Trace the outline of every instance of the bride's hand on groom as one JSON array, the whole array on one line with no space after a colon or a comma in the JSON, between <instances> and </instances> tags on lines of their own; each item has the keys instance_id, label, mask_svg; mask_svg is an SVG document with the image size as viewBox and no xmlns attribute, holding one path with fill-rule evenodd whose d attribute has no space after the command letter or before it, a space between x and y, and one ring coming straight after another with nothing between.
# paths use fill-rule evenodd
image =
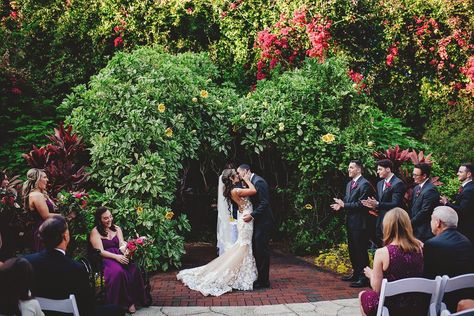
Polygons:
<instances>
[{"instance_id":1,"label":"bride's hand on groom","mask_svg":"<svg viewBox=\"0 0 474 316\"><path fill-rule=\"evenodd\" d=\"M253 218L250 214L245 214L242 218L244 222L249 222L254 219Z\"/></svg>"}]
</instances>

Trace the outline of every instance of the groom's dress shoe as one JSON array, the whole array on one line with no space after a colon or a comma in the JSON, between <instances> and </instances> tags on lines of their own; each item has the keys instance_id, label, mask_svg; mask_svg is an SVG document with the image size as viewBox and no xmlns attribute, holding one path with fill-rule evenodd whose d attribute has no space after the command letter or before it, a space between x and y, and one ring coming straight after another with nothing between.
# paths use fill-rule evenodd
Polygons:
<instances>
[{"instance_id":1,"label":"groom's dress shoe","mask_svg":"<svg viewBox=\"0 0 474 316\"><path fill-rule=\"evenodd\" d=\"M351 275L344 276L340 279L343 281L350 282L354 282L358 280L358 278L354 275L353 274Z\"/></svg>"},{"instance_id":2,"label":"groom's dress shoe","mask_svg":"<svg viewBox=\"0 0 474 316\"><path fill-rule=\"evenodd\" d=\"M269 288L270 287L270 283L268 282L264 282L262 283L257 281L253 283L253 289Z\"/></svg>"},{"instance_id":3,"label":"groom's dress shoe","mask_svg":"<svg viewBox=\"0 0 474 316\"><path fill-rule=\"evenodd\" d=\"M349 287L358 288L368 287L369 285L369 280L367 278L363 278L351 283Z\"/></svg>"}]
</instances>

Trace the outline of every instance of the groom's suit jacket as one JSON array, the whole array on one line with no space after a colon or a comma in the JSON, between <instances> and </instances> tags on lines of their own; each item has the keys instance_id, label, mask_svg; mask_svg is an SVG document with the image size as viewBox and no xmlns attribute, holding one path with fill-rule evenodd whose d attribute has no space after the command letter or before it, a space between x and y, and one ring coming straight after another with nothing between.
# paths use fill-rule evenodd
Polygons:
<instances>
[{"instance_id":1,"label":"groom's suit jacket","mask_svg":"<svg viewBox=\"0 0 474 316\"><path fill-rule=\"evenodd\" d=\"M253 210L251 215L254 219L254 229L257 230L264 228L265 229L273 229L275 225L273 214L270 205L270 198L268 185L266 181L261 177L255 174L254 174L251 180L257 191L256 195L251 196L251 201L253 206Z\"/></svg>"},{"instance_id":2,"label":"groom's suit jacket","mask_svg":"<svg viewBox=\"0 0 474 316\"><path fill-rule=\"evenodd\" d=\"M440 197L439 193L435 186L428 180L422 187L420 193L417 195L420 186L416 185L413 190L410 212L411 223L415 237L424 242L425 241L433 236L430 223L434 208L438 206Z\"/></svg>"},{"instance_id":3,"label":"groom's suit jacket","mask_svg":"<svg viewBox=\"0 0 474 316\"><path fill-rule=\"evenodd\" d=\"M383 179L377 183L377 199L378 203L379 203L377 207L378 215L376 223L376 235L381 241L382 235L382 225L383 219L386 213L393 208L402 206L403 198L405 191L405 184L397 177L393 175L389 182L390 186L386 186L384 191L384 186L385 180Z\"/></svg>"},{"instance_id":4,"label":"groom's suit jacket","mask_svg":"<svg viewBox=\"0 0 474 316\"><path fill-rule=\"evenodd\" d=\"M461 192L457 194L454 203L449 202L445 205L452 207L457 213L459 218L458 223L458 230L467 237L474 243L474 181L470 181L464 185Z\"/></svg>"}]
</instances>

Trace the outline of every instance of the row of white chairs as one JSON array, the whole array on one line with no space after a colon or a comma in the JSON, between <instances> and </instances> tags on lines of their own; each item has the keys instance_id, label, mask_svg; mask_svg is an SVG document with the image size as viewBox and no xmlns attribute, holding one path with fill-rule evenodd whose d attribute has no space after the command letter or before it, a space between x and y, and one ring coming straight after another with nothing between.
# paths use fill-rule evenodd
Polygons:
<instances>
[{"instance_id":1,"label":"row of white chairs","mask_svg":"<svg viewBox=\"0 0 474 316\"><path fill-rule=\"evenodd\" d=\"M390 282L383 278L380 294L377 316L389 316L390 314L388 308L384 306L385 298L399 294L416 292L421 293L431 294L428 316L469 315L474 316L474 309L471 309L457 313L451 314L443 301L444 294L463 289L470 288L474 288L474 273L457 276L450 279L446 274L442 277L438 276L433 280L422 278L407 278Z\"/></svg>"},{"instance_id":2,"label":"row of white chairs","mask_svg":"<svg viewBox=\"0 0 474 316\"><path fill-rule=\"evenodd\" d=\"M42 310L45 311L52 311L64 313L73 314L73 316L80 316L75 297L72 293L67 299L53 299L41 297L36 297L39 303Z\"/></svg>"}]
</instances>

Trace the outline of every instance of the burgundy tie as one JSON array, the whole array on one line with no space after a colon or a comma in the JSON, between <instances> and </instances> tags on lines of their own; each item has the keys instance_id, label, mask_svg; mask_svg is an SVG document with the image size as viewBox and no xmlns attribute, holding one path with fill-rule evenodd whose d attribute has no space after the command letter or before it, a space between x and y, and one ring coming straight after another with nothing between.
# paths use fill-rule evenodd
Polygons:
<instances>
[{"instance_id":1,"label":"burgundy tie","mask_svg":"<svg viewBox=\"0 0 474 316\"><path fill-rule=\"evenodd\" d=\"M355 189L357 186L356 180L355 182L353 179L351 186L351 190Z\"/></svg>"},{"instance_id":2,"label":"burgundy tie","mask_svg":"<svg viewBox=\"0 0 474 316\"><path fill-rule=\"evenodd\" d=\"M463 186L461 185L458 190L458 193L462 193L463 191Z\"/></svg>"},{"instance_id":3,"label":"burgundy tie","mask_svg":"<svg viewBox=\"0 0 474 316\"><path fill-rule=\"evenodd\" d=\"M421 187L419 185L416 191L416 197L418 197L420 195L421 191Z\"/></svg>"},{"instance_id":4,"label":"burgundy tie","mask_svg":"<svg viewBox=\"0 0 474 316\"><path fill-rule=\"evenodd\" d=\"M384 181L384 191L392 186L390 182L386 181Z\"/></svg>"}]
</instances>

